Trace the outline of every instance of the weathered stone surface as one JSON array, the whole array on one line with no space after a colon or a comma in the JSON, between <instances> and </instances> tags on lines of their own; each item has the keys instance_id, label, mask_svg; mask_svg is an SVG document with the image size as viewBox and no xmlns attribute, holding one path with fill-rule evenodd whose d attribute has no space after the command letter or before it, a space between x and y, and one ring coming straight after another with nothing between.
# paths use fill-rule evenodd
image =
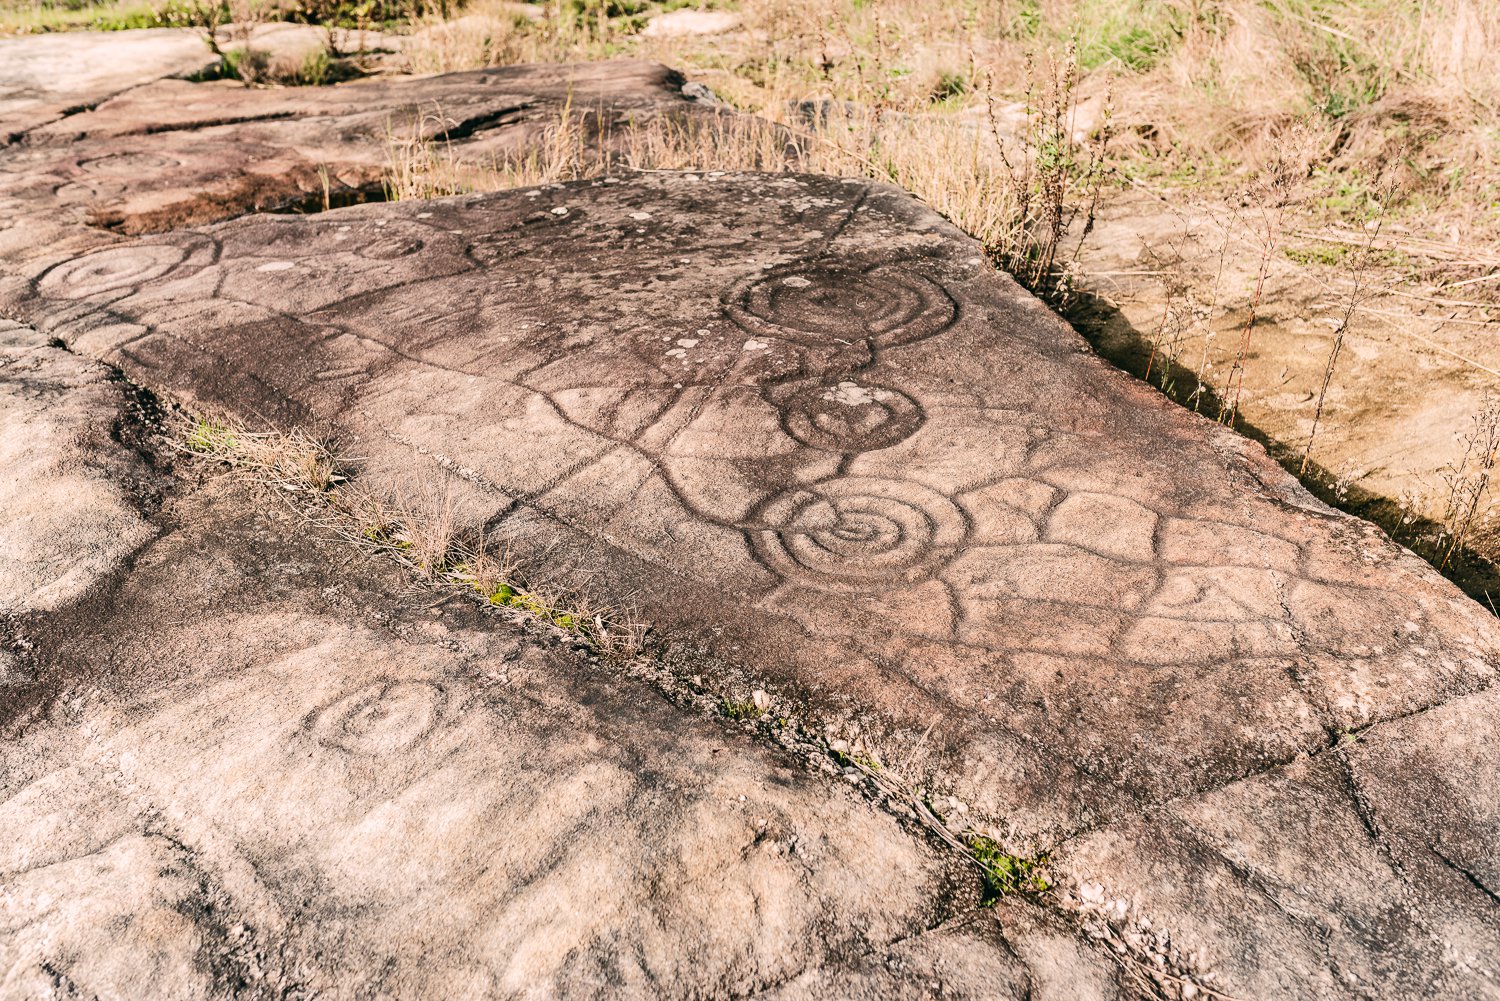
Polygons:
<instances>
[{"instance_id":1,"label":"weathered stone surface","mask_svg":"<svg viewBox=\"0 0 1500 1001\"><path fill-rule=\"evenodd\" d=\"M664 175L406 205L363 206L309 218L260 218L146 239L38 270L5 301L44 330L197 404L287 423L335 421L352 434L373 478L409 467L413 450L460 468L518 547L586 546L611 580L629 582L667 633L746 666L818 712L853 711L888 761L904 760L1024 836L1063 840L1072 870L1163 926L1250 997L1360 997L1389 983L1392 996L1467 997L1493 988L1494 899L1476 888L1498 835L1482 806L1455 806L1446 826L1414 834L1391 828L1339 778L1349 752L1328 748L1351 730L1373 749L1402 718L1421 718L1491 687L1500 650L1495 622L1429 568L1366 525L1320 506L1244 439L1174 407L1086 354L1071 330L982 263L974 245L900 192L864 183L805 177ZM1441 892L1411 883L1406 855L1433 865L1424 838L1465 856L1437 871ZM1436 751L1441 739L1492 741L1490 722L1478 737L1423 737L1425 767L1456 787L1468 772ZM918 733L927 759L911 764Z\"/></svg>"},{"instance_id":2,"label":"weathered stone surface","mask_svg":"<svg viewBox=\"0 0 1500 1001\"><path fill-rule=\"evenodd\" d=\"M1052 843L1085 927L1144 956L1167 940L1235 998L1500 997L1500 828L1494 687L1500 636L1491 617L1370 526L1323 508L1243 438L1180 410L1095 360L1053 315L987 267L975 245L897 190L822 177L651 175L425 203L362 206L309 217L257 217L130 240L86 226L84 206L116 206L123 229L170 228L189 218L122 184L69 196L56 163L128 141L132 155L258 136L281 164L373 163L371 107L401 107L416 91L335 89L307 98L162 83L45 129L4 159L11 229L0 237L0 310L156 389L251 422L341 427L374 488L438 465L461 476L470 512L516 551L588 569L575 583L604 599L629 595L700 670L742 669L808 719L859 732L887 767L936 786L1024 842ZM624 679L600 677L450 609L428 622L260 529L193 509L183 530L153 544L102 618L52 616L36 662L46 678L5 758L6 829L24 832L9 857L0 949L22 997L62 962L85 990L129 996L148 974L187 996L224 996L236 977L294 994L562 994L920 996L935 981L961 996L1128 997L1130 982L1071 924L1012 905L971 929L948 901L964 881L884 815ZM512 105L478 89L532 86L522 72L420 81L462 103L478 143ZM769 817L819 854L761 856L755 820ZM206 160L176 176L194 198L225 180ZM171 132L145 134L164 98L182 106ZM680 100L661 82L640 101Z\"/></svg>"},{"instance_id":3,"label":"weathered stone surface","mask_svg":"<svg viewBox=\"0 0 1500 1001\"><path fill-rule=\"evenodd\" d=\"M188 525L151 543L107 603L53 624L40 670L65 677L65 686L0 748L0 997L342 998L643 997L744 996L782 984L785 998L807 983L836 983L838 997L926 996L940 982L947 998L1023 997L1027 972L983 911L957 929L926 933L968 907L975 881L837 780L811 772L784 752L765 750L725 722L671 706L654 690L485 616L462 599L438 610L402 604L338 550L296 544L297 518L221 483L173 505L171 520Z\"/></svg>"},{"instance_id":4,"label":"weathered stone surface","mask_svg":"<svg viewBox=\"0 0 1500 1001\"><path fill-rule=\"evenodd\" d=\"M728 11L697 10L684 8L653 16L642 32L648 37L673 37L687 35L707 35L720 34L739 28L742 19L736 14Z\"/></svg>"},{"instance_id":5,"label":"weathered stone surface","mask_svg":"<svg viewBox=\"0 0 1500 1001\"><path fill-rule=\"evenodd\" d=\"M0 259L50 254L88 238L95 246L108 240L102 229L132 234L221 219L251 211L319 204L326 190L335 202L351 192L377 193L395 144L435 140L445 155L487 163L520 151L558 123L570 103L591 143L621 141L632 123L660 114L688 114L698 109L680 93L680 77L656 63L622 62L573 66L513 67L413 80L371 80L332 87L248 88L232 80L207 83L165 80L134 88L89 110L26 132L26 143L0 157Z\"/></svg>"},{"instance_id":6,"label":"weathered stone surface","mask_svg":"<svg viewBox=\"0 0 1500 1001\"><path fill-rule=\"evenodd\" d=\"M191 74L209 68L216 60L198 33L189 30L159 29L127 32L74 32L10 39L0 38L0 147L21 137L26 131L92 105L129 88L167 76Z\"/></svg>"},{"instance_id":7,"label":"weathered stone surface","mask_svg":"<svg viewBox=\"0 0 1500 1001\"><path fill-rule=\"evenodd\" d=\"M157 477L136 452L118 440L118 428L132 402L105 367L49 344L35 330L0 319L0 524L0 616L54 610L74 602L101 579L121 567L126 558L156 533L145 517L153 503Z\"/></svg>"}]
</instances>

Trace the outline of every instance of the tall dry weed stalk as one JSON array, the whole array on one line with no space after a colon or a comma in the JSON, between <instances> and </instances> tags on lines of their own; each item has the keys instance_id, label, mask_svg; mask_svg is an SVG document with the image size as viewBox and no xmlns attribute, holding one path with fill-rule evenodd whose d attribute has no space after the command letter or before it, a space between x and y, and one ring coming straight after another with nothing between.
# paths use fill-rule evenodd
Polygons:
<instances>
[{"instance_id":1,"label":"tall dry weed stalk","mask_svg":"<svg viewBox=\"0 0 1500 1001\"><path fill-rule=\"evenodd\" d=\"M1335 320L1331 346L1317 394L1312 423L1303 453L1298 475L1306 476L1311 460L1311 454L1323 416L1327 397L1346 336L1359 309L1380 291L1372 286L1372 269L1375 263L1375 243L1385 222L1388 209L1394 199L1397 188L1395 173L1391 172L1376 199L1377 210L1375 216L1366 223L1364 241L1345 260L1347 273L1351 284L1342 299L1339 313Z\"/></svg>"},{"instance_id":2,"label":"tall dry weed stalk","mask_svg":"<svg viewBox=\"0 0 1500 1001\"><path fill-rule=\"evenodd\" d=\"M1488 392L1480 408L1473 417L1470 429L1461 438L1463 452L1459 458L1445 467L1442 474L1448 493L1445 509L1441 567L1446 568L1457 553L1464 549L1474 531L1481 523L1491 491L1495 467L1500 455L1500 397Z\"/></svg>"},{"instance_id":3,"label":"tall dry weed stalk","mask_svg":"<svg viewBox=\"0 0 1500 1001\"><path fill-rule=\"evenodd\" d=\"M386 122L385 149L386 161L383 177L383 186L386 199L390 201L421 200L463 193L465 189L458 174L447 136L448 130L454 123L437 106L429 111L422 112L406 130L398 130L393 122Z\"/></svg>"},{"instance_id":4,"label":"tall dry weed stalk","mask_svg":"<svg viewBox=\"0 0 1500 1001\"><path fill-rule=\"evenodd\" d=\"M1163 291L1163 312L1153 333L1150 350L1142 379L1149 383L1159 356L1161 361L1158 376L1159 387L1170 395L1169 380L1180 349L1181 343L1192 317L1190 296L1192 289L1192 282L1179 266L1166 267L1160 283Z\"/></svg>"},{"instance_id":5,"label":"tall dry weed stalk","mask_svg":"<svg viewBox=\"0 0 1500 1001\"><path fill-rule=\"evenodd\" d=\"M1245 370L1253 348L1253 336L1264 300L1267 282L1286 233L1289 213L1294 201L1296 186L1309 172L1310 148L1315 138L1309 122L1301 119L1275 138L1273 155L1242 196L1235 220L1249 235L1258 255L1253 289L1225 386L1219 420L1232 427L1240 408L1244 387Z\"/></svg>"},{"instance_id":6,"label":"tall dry weed stalk","mask_svg":"<svg viewBox=\"0 0 1500 1001\"><path fill-rule=\"evenodd\" d=\"M996 263L1030 289L1054 297L1065 295L1070 266L1093 227L1105 176L1104 148L1108 140L1110 107L1106 101L1102 123L1087 135L1080 134L1077 121L1079 68L1076 42L1070 42L1060 59L1049 61L1037 84L1036 59L1028 57L1027 87L1024 104L1024 126L1019 136L1007 141L997 123L993 93L987 93L986 107L995 150L1007 173L1012 218L998 240L985 243ZM1064 239L1077 224L1077 240L1071 259L1065 257Z\"/></svg>"}]
</instances>

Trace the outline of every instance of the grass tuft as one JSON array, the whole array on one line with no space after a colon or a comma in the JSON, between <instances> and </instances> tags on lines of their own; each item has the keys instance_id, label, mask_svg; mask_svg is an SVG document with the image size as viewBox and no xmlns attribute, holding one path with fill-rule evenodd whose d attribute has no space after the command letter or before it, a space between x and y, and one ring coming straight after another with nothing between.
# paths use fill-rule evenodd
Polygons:
<instances>
[{"instance_id":1,"label":"grass tuft","mask_svg":"<svg viewBox=\"0 0 1500 1001\"><path fill-rule=\"evenodd\" d=\"M216 460L288 492L316 495L326 494L344 480L340 462L330 444L302 431L252 433L226 420L209 418L196 418L189 421L181 437L182 446L185 451Z\"/></svg>"},{"instance_id":2,"label":"grass tuft","mask_svg":"<svg viewBox=\"0 0 1500 1001\"><path fill-rule=\"evenodd\" d=\"M726 717L732 720L748 720L759 719L764 715L764 711L752 700L740 700L726 697L720 701L720 711Z\"/></svg>"},{"instance_id":3,"label":"grass tuft","mask_svg":"<svg viewBox=\"0 0 1500 1001\"><path fill-rule=\"evenodd\" d=\"M516 562L480 534L473 543L464 539L463 512L446 479L415 479L386 497L356 488L349 481L354 460L341 458L331 443L300 431L250 431L228 419L188 418L179 421L174 438L179 450L220 463L276 490L318 525L369 554L389 559L410 570L424 586L477 596L488 606L510 610L568 633L595 653L613 658L634 656L644 647L646 629L632 610L600 604L577 592L520 574Z\"/></svg>"}]
</instances>

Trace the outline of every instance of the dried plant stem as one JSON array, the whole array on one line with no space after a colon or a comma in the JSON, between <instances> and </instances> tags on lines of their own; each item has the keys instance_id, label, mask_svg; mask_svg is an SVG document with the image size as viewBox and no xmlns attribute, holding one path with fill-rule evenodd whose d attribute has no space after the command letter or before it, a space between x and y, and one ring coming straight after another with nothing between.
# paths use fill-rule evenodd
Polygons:
<instances>
[{"instance_id":1,"label":"dried plant stem","mask_svg":"<svg viewBox=\"0 0 1500 1001\"><path fill-rule=\"evenodd\" d=\"M1311 454L1324 412L1327 396L1346 335L1356 314L1368 299L1379 293L1372 287L1368 277L1374 261L1374 251L1390 207L1399 191L1395 175L1387 175L1376 199L1377 211L1375 218L1366 224L1364 239L1350 262L1352 284L1343 300L1343 307L1335 325L1333 340L1320 385L1311 426L1299 469L1299 476L1305 476L1311 462Z\"/></svg>"},{"instance_id":2,"label":"dried plant stem","mask_svg":"<svg viewBox=\"0 0 1500 1001\"><path fill-rule=\"evenodd\" d=\"M1312 451L1325 408L1327 395L1344 342L1352 321L1358 309L1369 296L1366 279L1374 240L1378 233L1383 218L1372 227L1353 267L1353 285L1345 299L1334 329L1333 340L1318 392L1311 426L1299 469L1299 476L1305 476L1310 464Z\"/></svg>"},{"instance_id":3,"label":"dried plant stem","mask_svg":"<svg viewBox=\"0 0 1500 1001\"><path fill-rule=\"evenodd\" d=\"M1467 544L1490 492L1497 460L1500 456L1500 399L1488 393L1479 411L1474 415L1471 430L1462 437L1464 452L1456 463L1450 463L1443 473L1449 492L1445 514L1446 543L1440 568L1446 568L1452 560Z\"/></svg>"}]
</instances>

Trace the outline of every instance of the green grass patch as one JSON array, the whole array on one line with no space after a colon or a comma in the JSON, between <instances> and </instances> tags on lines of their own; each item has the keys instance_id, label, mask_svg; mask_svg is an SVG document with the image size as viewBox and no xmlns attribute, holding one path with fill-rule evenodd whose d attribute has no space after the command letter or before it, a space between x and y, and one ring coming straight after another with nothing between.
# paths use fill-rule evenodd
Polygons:
<instances>
[{"instance_id":1,"label":"green grass patch","mask_svg":"<svg viewBox=\"0 0 1500 1001\"><path fill-rule=\"evenodd\" d=\"M1149 71L1171 54L1189 29L1193 14L1185 5L1164 0L1081 0L1070 24L1055 27L1076 32L1079 62L1086 70L1113 64L1141 74ZM1212 26L1217 16L1212 5L1204 5L1197 15L1200 21Z\"/></svg>"},{"instance_id":2,"label":"green grass patch","mask_svg":"<svg viewBox=\"0 0 1500 1001\"><path fill-rule=\"evenodd\" d=\"M75 30L127 30L168 26L176 22L169 19L169 12L159 4L103 2L102 3L62 4L46 3L0 4L0 35L48 33Z\"/></svg>"},{"instance_id":3,"label":"green grass patch","mask_svg":"<svg viewBox=\"0 0 1500 1001\"><path fill-rule=\"evenodd\" d=\"M980 902L984 906L992 906L1004 897L1016 895L1036 896L1049 891L1053 885L1045 870L1050 858L1044 851L1028 856L1015 855L1005 851L998 842L988 836L974 835L967 839L970 852L981 867L983 875L983 891Z\"/></svg>"},{"instance_id":4,"label":"green grass patch","mask_svg":"<svg viewBox=\"0 0 1500 1001\"><path fill-rule=\"evenodd\" d=\"M1307 247L1283 247L1283 254L1290 260L1300 265L1319 265L1331 267L1336 266L1345 260L1352 248L1346 244L1320 244Z\"/></svg>"},{"instance_id":5,"label":"green grass patch","mask_svg":"<svg viewBox=\"0 0 1500 1001\"><path fill-rule=\"evenodd\" d=\"M720 712L729 719L736 720L757 719L764 715L762 710L757 706L753 700L736 700L728 698L721 699Z\"/></svg>"},{"instance_id":6,"label":"green grass patch","mask_svg":"<svg viewBox=\"0 0 1500 1001\"><path fill-rule=\"evenodd\" d=\"M201 418L193 421L189 428L185 439L187 447L196 452L206 455L223 455L234 452L240 448L242 442L237 432L227 424Z\"/></svg>"}]
</instances>

